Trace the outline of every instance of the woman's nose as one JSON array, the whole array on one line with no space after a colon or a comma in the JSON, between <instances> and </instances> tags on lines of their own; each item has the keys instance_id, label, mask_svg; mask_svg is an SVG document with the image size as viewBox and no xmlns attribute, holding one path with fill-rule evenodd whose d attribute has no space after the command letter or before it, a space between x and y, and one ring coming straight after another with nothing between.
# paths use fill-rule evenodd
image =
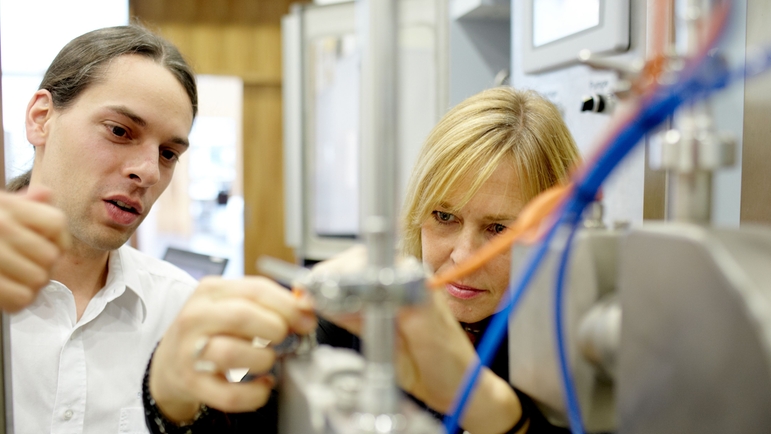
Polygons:
<instances>
[{"instance_id":1,"label":"woman's nose","mask_svg":"<svg viewBox=\"0 0 771 434\"><path fill-rule=\"evenodd\" d=\"M481 245L482 241L476 233L468 228L464 228L457 236L454 241L453 250L452 248L451 258L454 263L460 263L472 256Z\"/></svg>"}]
</instances>

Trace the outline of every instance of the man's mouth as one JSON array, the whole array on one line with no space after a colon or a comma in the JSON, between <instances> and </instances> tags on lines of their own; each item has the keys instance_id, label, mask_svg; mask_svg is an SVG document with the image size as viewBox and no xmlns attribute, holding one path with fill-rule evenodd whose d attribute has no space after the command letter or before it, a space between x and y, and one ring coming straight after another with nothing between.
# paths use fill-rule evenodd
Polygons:
<instances>
[{"instance_id":1,"label":"man's mouth","mask_svg":"<svg viewBox=\"0 0 771 434\"><path fill-rule=\"evenodd\" d=\"M135 214L139 214L139 212L133 207L126 203L119 200L107 200L107 202L111 203L121 209L127 212L129 212Z\"/></svg>"}]
</instances>

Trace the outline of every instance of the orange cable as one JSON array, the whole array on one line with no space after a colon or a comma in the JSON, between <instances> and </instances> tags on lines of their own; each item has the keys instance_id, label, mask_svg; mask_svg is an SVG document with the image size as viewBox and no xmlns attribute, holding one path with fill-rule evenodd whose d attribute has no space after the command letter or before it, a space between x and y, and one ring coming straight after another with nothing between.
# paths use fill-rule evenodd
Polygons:
<instances>
[{"instance_id":1,"label":"orange cable","mask_svg":"<svg viewBox=\"0 0 771 434\"><path fill-rule=\"evenodd\" d=\"M437 289L477 270L488 261L507 250L516 242L526 236L530 239L536 239L543 234L542 222L560 205L571 192L573 188L572 184L554 186L542 192L530 201L509 231L485 245L473 256L466 261L441 274L432 276L427 283L429 288ZM639 113L640 104L620 118L604 137L603 144L596 149L589 161L576 171L574 179L581 179L591 165L597 161L614 137ZM643 100L653 94L660 86L656 79L663 69L667 53L656 53L649 61L643 76L653 79L647 87L644 83L634 85L640 92ZM714 41L724 25L730 9L730 2L724 1L710 17L707 40L702 49L702 56ZM666 14L671 20L671 14L662 5L667 3L660 0L658 4L657 16ZM662 20L661 26L665 26L666 20Z\"/></svg>"},{"instance_id":2,"label":"orange cable","mask_svg":"<svg viewBox=\"0 0 771 434\"><path fill-rule=\"evenodd\" d=\"M525 235L532 235L536 237L540 235L539 226L553 210L559 206L572 190L572 184L554 186L542 192L530 201L512 226L507 232L481 247L477 253L466 261L459 264L446 272L431 277L428 282L429 288L436 289L442 288L443 286L475 271L494 257L504 252Z\"/></svg>"}]
</instances>

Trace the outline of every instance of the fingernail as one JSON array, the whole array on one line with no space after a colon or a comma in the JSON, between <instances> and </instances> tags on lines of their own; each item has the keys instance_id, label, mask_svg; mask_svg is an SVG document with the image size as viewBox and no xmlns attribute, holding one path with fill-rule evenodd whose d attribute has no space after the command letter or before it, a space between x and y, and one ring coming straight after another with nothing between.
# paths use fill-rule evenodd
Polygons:
<instances>
[{"instance_id":1,"label":"fingernail","mask_svg":"<svg viewBox=\"0 0 771 434\"><path fill-rule=\"evenodd\" d=\"M300 329L299 331L310 331L316 327L316 320L315 316L309 315L302 315L298 321L298 325Z\"/></svg>"},{"instance_id":2,"label":"fingernail","mask_svg":"<svg viewBox=\"0 0 771 434\"><path fill-rule=\"evenodd\" d=\"M311 296L306 293L297 299L297 308L303 311L313 311L314 307L313 304L313 300Z\"/></svg>"},{"instance_id":3,"label":"fingernail","mask_svg":"<svg viewBox=\"0 0 771 434\"><path fill-rule=\"evenodd\" d=\"M270 340L259 337L254 337L252 341L252 346L255 348L264 348L268 346L271 342Z\"/></svg>"},{"instance_id":4,"label":"fingernail","mask_svg":"<svg viewBox=\"0 0 771 434\"><path fill-rule=\"evenodd\" d=\"M213 361L203 360L198 360L194 363L193 367L196 372L207 373L215 373L217 370L216 365Z\"/></svg>"}]
</instances>

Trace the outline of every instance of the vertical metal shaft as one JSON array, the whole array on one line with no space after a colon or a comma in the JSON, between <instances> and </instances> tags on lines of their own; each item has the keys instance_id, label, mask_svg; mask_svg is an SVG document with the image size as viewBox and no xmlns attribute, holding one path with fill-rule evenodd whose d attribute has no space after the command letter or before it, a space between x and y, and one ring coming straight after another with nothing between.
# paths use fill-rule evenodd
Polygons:
<instances>
[{"instance_id":1,"label":"vertical metal shaft","mask_svg":"<svg viewBox=\"0 0 771 434\"><path fill-rule=\"evenodd\" d=\"M12 376L11 363L10 318L7 313L0 313L0 324L2 324L0 331L1 340L0 345L0 368L3 374L0 383L0 415L0 434L11 434L14 432L13 421Z\"/></svg>"},{"instance_id":2,"label":"vertical metal shaft","mask_svg":"<svg viewBox=\"0 0 771 434\"><path fill-rule=\"evenodd\" d=\"M704 140L709 140L711 126L708 102L701 102L683 108L675 120L676 127L681 131L682 136L681 169L670 173L668 219L708 224L711 219L712 180L712 171L701 168L699 164L699 152L703 151ZM682 0L681 18L685 19L686 25L675 35L682 55L690 57L695 55L705 37L705 32L708 27L705 18L710 10L710 0Z\"/></svg>"},{"instance_id":3,"label":"vertical metal shaft","mask_svg":"<svg viewBox=\"0 0 771 434\"><path fill-rule=\"evenodd\" d=\"M393 265L395 250L395 212L397 205L395 200L396 146L397 129L396 120L397 68L397 0L358 0L356 6L358 33L362 43L362 93L361 110L362 152L361 181L362 227L367 241L369 256L368 271L381 282L380 276L387 275ZM366 383L360 410L375 414L392 414L398 411L398 393L395 383L394 363L395 307L389 298L387 288L378 284L374 290L383 292L377 301L370 301L364 309L364 355L367 360Z\"/></svg>"},{"instance_id":4,"label":"vertical metal shaft","mask_svg":"<svg viewBox=\"0 0 771 434\"><path fill-rule=\"evenodd\" d=\"M12 378L11 363L10 328L10 319L9 314L0 312L0 369L2 372L2 377L0 377L0 434L11 434L14 432L13 421ZM4 143L2 123L0 121L0 163L0 185L5 185ZM2 87L0 84L0 101L2 101ZM0 119L2 119L2 106L0 103ZM0 65L0 72L2 68Z\"/></svg>"},{"instance_id":5,"label":"vertical metal shaft","mask_svg":"<svg viewBox=\"0 0 771 434\"><path fill-rule=\"evenodd\" d=\"M393 264L395 240L394 234L395 196L395 174L397 126L396 121L397 61L396 48L396 0L357 0L357 23L362 44L362 103L361 107L362 137L362 164L361 168L363 228L367 240L370 265L377 267L388 267Z\"/></svg>"}]
</instances>

